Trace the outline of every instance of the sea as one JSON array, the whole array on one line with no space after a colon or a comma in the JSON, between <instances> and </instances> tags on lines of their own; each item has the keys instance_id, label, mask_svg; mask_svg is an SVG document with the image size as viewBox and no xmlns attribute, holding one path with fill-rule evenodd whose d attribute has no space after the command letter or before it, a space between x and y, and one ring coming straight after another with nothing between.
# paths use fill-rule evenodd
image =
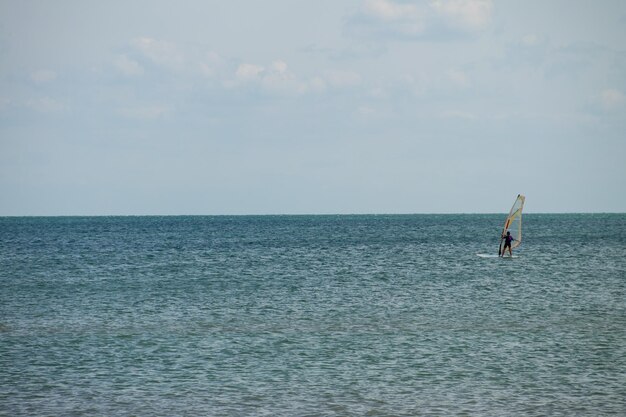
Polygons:
<instances>
[{"instance_id":1,"label":"sea","mask_svg":"<svg viewBox=\"0 0 626 417\"><path fill-rule=\"evenodd\" d=\"M388 215L45 217L0 217L0 416L626 416L626 214L530 214L524 216L523 242L510 259L496 257L504 214Z\"/></svg>"}]
</instances>

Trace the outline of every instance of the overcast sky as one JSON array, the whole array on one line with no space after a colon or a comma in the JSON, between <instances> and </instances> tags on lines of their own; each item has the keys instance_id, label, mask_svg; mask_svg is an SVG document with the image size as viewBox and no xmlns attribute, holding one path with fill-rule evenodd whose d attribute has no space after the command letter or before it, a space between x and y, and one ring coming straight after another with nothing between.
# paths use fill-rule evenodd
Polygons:
<instances>
[{"instance_id":1,"label":"overcast sky","mask_svg":"<svg viewBox=\"0 0 626 417\"><path fill-rule=\"evenodd\" d=\"M518 192L527 195L527 212L626 212L626 5L624 1L355 0L101 1L0 1L0 215L403 213L507 213Z\"/></svg>"}]
</instances>

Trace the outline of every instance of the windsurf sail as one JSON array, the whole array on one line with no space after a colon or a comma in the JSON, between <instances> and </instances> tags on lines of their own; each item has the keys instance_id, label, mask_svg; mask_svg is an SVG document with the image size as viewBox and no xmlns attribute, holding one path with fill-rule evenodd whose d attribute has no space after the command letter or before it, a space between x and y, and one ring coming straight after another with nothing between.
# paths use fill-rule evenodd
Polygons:
<instances>
[{"instance_id":1,"label":"windsurf sail","mask_svg":"<svg viewBox=\"0 0 626 417\"><path fill-rule=\"evenodd\" d=\"M502 255L503 253L505 241L501 238L506 235L507 231L510 232L514 240L511 243L511 247L515 248L521 244L522 238L522 212L525 200L523 195L519 194L516 199L505 221L501 236L498 253L498 255Z\"/></svg>"}]
</instances>

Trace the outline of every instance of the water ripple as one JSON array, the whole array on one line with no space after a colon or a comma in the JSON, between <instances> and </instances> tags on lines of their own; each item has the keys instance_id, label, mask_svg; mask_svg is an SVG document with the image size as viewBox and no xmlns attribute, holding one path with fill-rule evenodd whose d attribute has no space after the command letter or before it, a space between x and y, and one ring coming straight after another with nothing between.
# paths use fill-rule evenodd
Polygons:
<instances>
[{"instance_id":1,"label":"water ripple","mask_svg":"<svg viewBox=\"0 0 626 417\"><path fill-rule=\"evenodd\" d=\"M0 415L292 416L587 415L626 415L626 217L622 215L528 215L526 239L517 259L479 258L475 254L493 251L494 226L501 217L488 215L432 216L299 216L74 218L0 218Z\"/></svg>"}]
</instances>

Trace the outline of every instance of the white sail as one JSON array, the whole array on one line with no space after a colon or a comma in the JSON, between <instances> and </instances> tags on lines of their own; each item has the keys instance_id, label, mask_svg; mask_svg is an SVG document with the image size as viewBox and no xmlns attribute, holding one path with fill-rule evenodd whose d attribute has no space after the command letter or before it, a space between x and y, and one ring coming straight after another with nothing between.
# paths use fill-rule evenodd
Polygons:
<instances>
[{"instance_id":1,"label":"white sail","mask_svg":"<svg viewBox=\"0 0 626 417\"><path fill-rule=\"evenodd\" d=\"M522 212L525 200L523 195L519 194L516 199L505 221L503 230L502 231L502 236L506 235L507 231L510 232L514 240L513 240L510 247L514 248L520 245L522 240ZM501 239L498 253L500 256L503 252L505 241Z\"/></svg>"}]
</instances>

